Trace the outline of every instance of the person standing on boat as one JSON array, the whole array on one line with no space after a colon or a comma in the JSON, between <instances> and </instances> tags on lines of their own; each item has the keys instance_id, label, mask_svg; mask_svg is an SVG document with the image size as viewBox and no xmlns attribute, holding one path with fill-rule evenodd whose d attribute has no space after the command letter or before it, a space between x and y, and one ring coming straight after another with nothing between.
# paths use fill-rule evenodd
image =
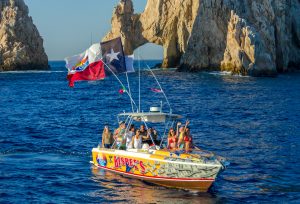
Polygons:
<instances>
[{"instance_id":1,"label":"person standing on boat","mask_svg":"<svg viewBox=\"0 0 300 204\"><path fill-rule=\"evenodd\" d=\"M169 131L168 138L168 143L167 148L171 150L175 150L177 146L177 137L174 129L172 127Z\"/></svg>"},{"instance_id":2,"label":"person standing on boat","mask_svg":"<svg viewBox=\"0 0 300 204\"><path fill-rule=\"evenodd\" d=\"M179 136L177 145L178 149L183 149L185 146L184 138L186 135L186 130L188 126L190 123L189 121L186 121L186 123L184 127L180 127L179 130Z\"/></svg>"},{"instance_id":3,"label":"person standing on boat","mask_svg":"<svg viewBox=\"0 0 300 204\"><path fill-rule=\"evenodd\" d=\"M179 136L177 146L178 149L183 149L184 147L184 137L186 134L186 132L185 127L180 127L179 130Z\"/></svg>"},{"instance_id":4,"label":"person standing on boat","mask_svg":"<svg viewBox=\"0 0 300 204\"><path fill-rule=\"evenodd\" d=\"M102 148L111 148L113 141L113 136L110 130L109 131L109 127L106 125L104 128L102 135Z\"/></svg>"},{"instance_id":5,"label":"person standing on boat","mask_svg":"<svg viewBox=\"0 0 300 204\"><path fill-rule=\"evenodd\" d=\"M137 130L135 136L134 135L132 140L133 148L135 149L142 149L142 136L140 134L140 130Z\"/></svg>"},{"instance_id":6,"label":"person standing on boat","mask_svg":"<svg viewBox=\"0 0 300 204\"><path fill-rule=\"evenodd\" d=\"M119 124L119 128L114 131L114 136L115 142L117 146L118 149L122 149L125 148L125 144L124 142L125 140L123 139L125 135L125 130L126 126L124 121L121 121Z\"/></svg>"},{"instance_id":7,"label":"person standing on boat","mask_svg":"<svg viewBox=\"0 0 300 204\"><path fill-rule=\"evenodd\" d=\"M126 134L126 149L129 149L133 147L132 140L135 134L135 129L134 125L131 125L130 129L129 130Z\"/></svg>"}]
</instances>

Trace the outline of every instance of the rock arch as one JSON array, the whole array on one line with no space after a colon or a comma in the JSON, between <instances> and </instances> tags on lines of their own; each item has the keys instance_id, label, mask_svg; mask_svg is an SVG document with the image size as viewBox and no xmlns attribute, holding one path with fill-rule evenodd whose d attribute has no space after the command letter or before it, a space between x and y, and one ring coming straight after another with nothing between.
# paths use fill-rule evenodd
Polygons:
<instances>
[{"instance_id":1,"label":"rock arch","mask_svg":"<svg viewBox=\"0 0 300 204\"><path fill-rule=\"evenodd\" d=\"M299 68L300 64L300 19L299 15L300 9L300 0L229 0L225 1L221 0L148 0L144 13L134 14L132 0L120 0L119 4L115 9L112 20L112 30L105 36L104 41L119 36L123 38L126 53L131 54L134 49L148 42L162 45L164 49L163 67L173 67L180 65L179 70L195 71L208 70L224 70L239 74L257 76L273 76L280 72L288 71L290 67Z\"/></svg>"},{"instance_id":2,"label":"rock arch","mask_svg":"<svg viewBox=\"0 0 300 204\"><path fill-rule=\"evenodd\" d=\"M184 0L168 1L148 0L147 4L143 13L135 15L132 0L121 0L113 12L112 23L112 30L104 37L103 41L115 38L116 37L121 36L124 44L124 49L126 54L132 54L135 49L147 43L152 43L163 46L164 52L162 67L175 67L179 65L182 55L184 54L187 47L188 40L191 34L194 22L198 12L199 0Z\"/></svg>"},{"instance_id":3,"label":"rock arch","mask_svg":"<svg viewBox=\"0 0 300 204\"><path fill-rule=\"evenodd\" d=\"M141 46L140 46L134 50L134 54L136 59L138 59L145 60L143 59L151 60L160 61L160 64L162 64L163 56L163 47L160 45L159 45L152 43L147 43Z\"/></svg>"}]
</instances>

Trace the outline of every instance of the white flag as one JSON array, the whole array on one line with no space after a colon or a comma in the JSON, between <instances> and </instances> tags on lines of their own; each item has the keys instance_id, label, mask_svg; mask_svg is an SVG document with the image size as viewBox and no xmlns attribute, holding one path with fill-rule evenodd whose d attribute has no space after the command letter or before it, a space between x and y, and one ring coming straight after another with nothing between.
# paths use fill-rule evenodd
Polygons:
<instances>
[{"instance_id":1,"label":"white flag","mask_svg":"<svg viewBox=\"0 0 300 204\"><path fill-rule=\"evenodd\" d=\"M66 63L66 67L70 73L74 73L77 71L82 71L90 64L96 62L100 60L102 56L100 47L100 43L96 43L98 44L94 44L88 49L84 52L80 54L73 56L65 58Z\"/></svg>"},{"instance_id":2,"label":"white flag","mask_svg":"<svg viewBox=\"0 0 300 204\"><path fill-rule=\"evenodd\" d=\"M135 72L133 64L134 60L134 55L128 55L130 56L125 56L126 67L127 73Z\"/></svg>"}]
</instances>

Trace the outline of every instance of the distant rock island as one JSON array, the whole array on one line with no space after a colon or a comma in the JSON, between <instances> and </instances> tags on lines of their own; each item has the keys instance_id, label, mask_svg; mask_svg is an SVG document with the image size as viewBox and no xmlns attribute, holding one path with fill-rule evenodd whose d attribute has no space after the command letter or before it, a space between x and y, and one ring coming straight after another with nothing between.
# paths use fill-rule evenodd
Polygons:
<instances>
[{"instance_id":1,"label":"distant rock island","mask_svg":"<svg viewBox=\"0 0 300 204\"><path fill-rule=\"evenodd\" d=\"M25 4L23 0L0 0L0 71L23 70L27 70L48 69L48 58L45 52L43 45L43 40L38 31L36 27L33 23L32 19L29 15L28 7Z\"/></svg>"},{"instance_id":2,"label":"distant rock island","mask_svg":"<svg viewBox=\"0 0 300 204\"><path fill-rule=\"evenodd\" d=\"M300 65L300 0L173 0L148 0L147 4L143 13L139 14L134 13L132 0L121 0L113 12L111 31L102 40L108 40L119 36L123 38L125 53L130 54L137 48L149 42L163 46L164 52L163 67L176 67L184 71L196 71L207 70L228 71L237 74L256 76L273 76L278 73L285 72L291 69L299 69Z\"/></svg>"}]
</instances>

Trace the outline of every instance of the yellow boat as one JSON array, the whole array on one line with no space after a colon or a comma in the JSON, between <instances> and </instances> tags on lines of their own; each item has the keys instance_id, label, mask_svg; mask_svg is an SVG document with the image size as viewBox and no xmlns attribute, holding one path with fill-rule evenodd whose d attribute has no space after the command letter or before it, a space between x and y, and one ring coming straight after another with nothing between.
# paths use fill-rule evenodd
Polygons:
<instances>
[{"instance_id":1,"label":"yellow boat","mask_svg":"<svg viewBox=\"0 0 300 204\"><path fill-rule=\"evenodd\" d=\"M211 153L199 150L194 150L190 153L186 153L183 151L171 151L162 149L162 142L161 144L139 150L133 149L122 150L118 149L93 148L92 153L93 163L96 167L128 177L137 179L167 187L176 188L206 192L211 186L219 174L225 167L224 162L225 160L218 157ZM119 115L119 117L127 116L127 131L133 121L137 121L147 123L166 123L166 121L175 121L182 117L181 116L168 113L156 112L151 112L147 113L124 113ZM155 143L151 137L153 144Z\"/></svg>"}]
</instances>

